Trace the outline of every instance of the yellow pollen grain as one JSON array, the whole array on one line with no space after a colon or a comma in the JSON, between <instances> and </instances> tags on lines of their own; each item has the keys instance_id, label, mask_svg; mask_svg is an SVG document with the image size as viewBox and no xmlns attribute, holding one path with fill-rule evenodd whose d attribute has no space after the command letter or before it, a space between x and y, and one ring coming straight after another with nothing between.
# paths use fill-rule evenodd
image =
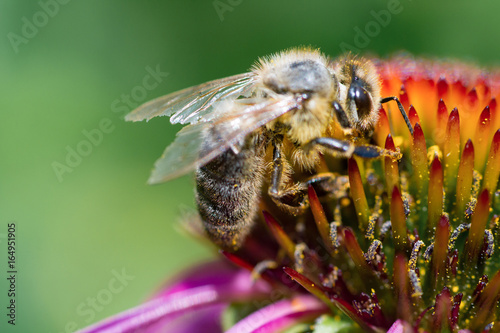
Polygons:
<instances>
[{"instance_id":1,"label":"yellow pollen grain","mask_svg":"<svg viewBox=\"0 0 500 333\"><path fill-rule=\"evenodd\" d=\"M344 197L343 199L342 197L341 204L343 207L347 207L349 205L350 201L350 199Z\"/></svg>"}]
</instances>

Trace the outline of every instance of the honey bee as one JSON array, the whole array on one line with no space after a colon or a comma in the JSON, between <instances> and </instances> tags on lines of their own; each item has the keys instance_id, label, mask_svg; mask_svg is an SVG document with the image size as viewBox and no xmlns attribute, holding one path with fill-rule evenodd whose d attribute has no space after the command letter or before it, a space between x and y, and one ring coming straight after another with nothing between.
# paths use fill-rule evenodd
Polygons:
<instances>
[{"instance_id":1,"label":"honey bee","mask_svg":"<svg viewBox=\"0 0 500 333\"><path fill-rule=\"evenodd\" d=\"M332 61L316 49L303 48L287 50L259 60L249 72L212 81L163 96L144 104L126 116L126 120L135 121L147 120L159 116L170 116L171 123L189 124L178 132L175 141L168 146L156 165L148 183L160 183L192 171L196 171L196 203L207 234L218 246L228 250L236 250L251 230L255 218L268 163L266 153L268 147L273 148L268 193L277 205L296 213L307 207L307 198L304 194L308 184L291 182L292 164L306 170L313 171L323 153L345 158L355 155L365 158L388 156L398 158L397 154L372 145L358 145L356 139L370 135L378 118L380 104L395 100L412 134L413 130L401 103L395 97L381 98L379 78L374 64L369 59L348 55ZM332 182L333 175L312 177L310 183ZM340 129L347 136L347 140L332 137L333 132Z\"/></svg>"}]
</instances>

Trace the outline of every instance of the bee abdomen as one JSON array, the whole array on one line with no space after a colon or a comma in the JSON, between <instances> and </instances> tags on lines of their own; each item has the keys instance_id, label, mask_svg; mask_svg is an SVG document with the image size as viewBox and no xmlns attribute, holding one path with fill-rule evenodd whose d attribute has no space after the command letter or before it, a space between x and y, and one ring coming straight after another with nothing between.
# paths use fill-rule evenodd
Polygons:
<instances>
[{"instance_id":1,"label":"bee abdomen","mask_svg":"<svg viewBox=\"0 0 500 333\"><path fill-rule=\"evenodd\" d=\"M197 186L197 201L198 209L208 236L218 245L224 249L233 250L237 249L250 231L257 211L257 207L263 179L263 157L254 149L243 149L240 153L236 154L230 149L204 166L198 169L196 174Z\"/></svg>"}]
</instances>

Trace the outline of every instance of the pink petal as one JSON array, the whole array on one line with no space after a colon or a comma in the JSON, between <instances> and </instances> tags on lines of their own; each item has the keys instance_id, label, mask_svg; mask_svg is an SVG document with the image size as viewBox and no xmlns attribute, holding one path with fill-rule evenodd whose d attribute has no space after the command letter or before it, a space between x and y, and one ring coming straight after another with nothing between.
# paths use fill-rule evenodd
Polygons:
<instances>
[{"instance_id":1,"label":"pink petal","mask_svg":"<svg viewBox=\"0 0 500 333\"><path fill-rule=\"evenodd\" d=\"M297 296L291 299L282 300L265 307L253 313L236 324L225 333L248 333L252 332L259 333L267 333L280 331L294 324L310 319L329 312L329 308L315 297L310 295L304 295L302 296Z\"/></svg>"},{"instance_id":2,"label":"pink petal","mask_svg":"<svg viewBox=\"0 0 500 333\"><path fill-rule=\"evenodd\" d=\"M201 264L183 273L167 283L153 298L159 297L175 293L181 291L201 286L210 285L219 286L223 287L221 291L227 288L231 293L235 293L245 297L256 292L268 293L272 290L269 284L262 280L253 281L248 271L237 268L227 261L215 261Z\"/></svg>"},{"instance_id":3,"label":"pink petal","mask_svg":"<svg viewBox=\"0 0 500 333\"><path fill-rule=\"evenodd\" d=\"M271 287L263 280L253 281L250 272L237 269L223 262L214 262L216 263L202 265L184 274L173 283L162 290L152 299L143 304L114 316L80 331L80 333L97 333L160 332L166 332L165 327L171 329L178 328L169 332L193 332L191 327L206 327L207 321L212 318L210 326L215 331L222 310L229 302L261 298L270 295ZM188 319L187 323L182 323L182 318Z\"/></svg>"},{"instance_id":4,"label":"pink petal","mask_svg":"<svg viewBox=\"0 0 500 333\"><path fill-rule=\"evenodd\" d=\"M405 330L405 328L407 329L408 327L405 327L405 322L399 319L388 329L387 333L406 333L413 332L413 330Z\"/></svg>"},{"instance_id":5,"label":"pink petal","mask_svg":"<svg viewBox=\"0 0 500 333\"><path fill-rule=\"evenodd\" d=\"M227 306L226 304L215 304L213 305L207 306L196 311L191 311L172 320L160 320L146 329L146 330L141 333L152 332L170 333L187 332L198 332L202 327L204 333L220 333L223 331L222 324L220 319L223 312Z\"/></svg>"}]
</instances>

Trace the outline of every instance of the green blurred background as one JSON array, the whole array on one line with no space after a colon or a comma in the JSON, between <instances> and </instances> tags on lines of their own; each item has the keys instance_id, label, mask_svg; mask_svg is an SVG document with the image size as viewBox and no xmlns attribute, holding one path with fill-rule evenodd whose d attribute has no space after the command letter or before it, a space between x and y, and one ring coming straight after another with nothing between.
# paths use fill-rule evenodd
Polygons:
<instances>
[{"instance_id":1,"label":"green blurred background","mask_svg":"<svg viewBox=\"0 0 500 333\"><path fill-rule=\"evenodd\" d=\"M459 58L485 65L498 65L500 50L500 2L486 1L481 6L471 1L303 1L224 0L216 1L81 1L73 0L9 1L0 2L0 113L0 332L70 332L140 303L165 279L184 268L213 256L210 250L178 232L176 223L185 207L193 207L193 182L189 175L160 186L146 186L146 180L154 162L179 129L163 118L146 123L124 123L123 116L139 103L176 90L213 79L246 71L257 58L292 46L312 45L331 55L340 54L343 44L383 56L404 49L418 55ZM9 222L17 224L17 319L15 328L7 324L6 235ZM118 291L119 283L111 286L115 275L124 272L130 277ZM156 88L147 72L158 68L169 76L159 76ZM86 154L79 159L68 152L79 149ZM132 94L131 102L128 106L123 99ZM85 135L92 132L94 144ZM107 133L100 130L103 121Z\"/></svg>"}]
</instances>

